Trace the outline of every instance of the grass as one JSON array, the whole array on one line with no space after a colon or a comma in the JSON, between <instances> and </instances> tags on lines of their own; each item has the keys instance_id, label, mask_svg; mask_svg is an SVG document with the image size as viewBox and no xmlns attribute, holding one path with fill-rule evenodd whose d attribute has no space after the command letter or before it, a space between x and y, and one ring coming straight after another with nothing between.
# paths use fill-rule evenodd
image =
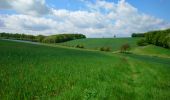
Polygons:
<instances>
[{"instance_id":1,"label":"grass","mask_svg":"<svg viewBox=\"0 0 170 100\"><path fill-rule=\"evenodd\" d=\"M142 38L88 38L86 39L79 39L66 42L62 43L59 44L62 45L74 47L78 44L84 45L85 48L90 49L96 49L98 50L102 47L111 47L112 51L116 51L120 49L121 45L126 44L126 43L130 44L132 48L138 47L137 46L136 42Z\"/></svg>"},{"instance_id":2,"label":"grass","mask_svg":"<svg viewBox=\"0 0 170 100\"><path fill-rule=\"evenodd\" d=\"M131 54L115 54L102 52L81 50L40 45L10 41L0 40L0 99L43 99L72 100L126 100L168 100L170 97L170 66L170 58L153 57L145 55Z\"/></svg>"},{"instance_id":3,"label":"grass","mask_svg":"<svg viewBox=\"0 0 170 100\"><path fill-rule=\"evenodd\" d=\"M134 49L133 52L139 54L148 55L162 57L166 57L167 58L168 57L169 59L170 55L170 50L168 49L167 49L160 47L152 45L148 45L148 46L139 47Z\"/></svg>"}]
</instances>

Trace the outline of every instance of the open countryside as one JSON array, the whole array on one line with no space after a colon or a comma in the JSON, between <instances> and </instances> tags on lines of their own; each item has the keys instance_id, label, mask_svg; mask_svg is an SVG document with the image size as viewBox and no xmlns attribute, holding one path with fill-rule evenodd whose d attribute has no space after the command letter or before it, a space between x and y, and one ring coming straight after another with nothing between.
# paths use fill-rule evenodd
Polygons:
<instances>
[{"instance_id":1,"label":"open countryside","mask_svg":"<svg viewBox=\"0 0 170 100\"><path fill-rule=\"evenodd\" d=\"M130 4L139 4L128 0L118 0L118 2L103 0L95 0L94 2L81 0L79 1L73 0L73 2L66 0L61 1L43 0L30 0L26 3L21 0L11 1L11 2L4 1L0 1L0 100L170 100L170 25L168 21L163 22L155 17L150 17L149 15L141 14L136 10L141 8L136 8ZM167 7L165 3L170 4L170 2L164 1L151 1L157 4L162 3ZM77 10L78 5L82 7L83 10ZM163 13L162 6L157 8ZM146 5L144 1L139 1L142 5ZM138 19L138 24L134 23L136 17ZM112 12L116 13L116 15L112 16ZM128 17L125 21L124 16ZM65 4L71 5L66 7ZM17 9L21 7L24 9ZM55 6L61 8L55 8ZM86 5L88 9L84 7ZM167 19L164 16L163 19ZM75 32L76 29L79 32ZM144 21L146 24L143 25Z\"/></svg>"}]
</instances>

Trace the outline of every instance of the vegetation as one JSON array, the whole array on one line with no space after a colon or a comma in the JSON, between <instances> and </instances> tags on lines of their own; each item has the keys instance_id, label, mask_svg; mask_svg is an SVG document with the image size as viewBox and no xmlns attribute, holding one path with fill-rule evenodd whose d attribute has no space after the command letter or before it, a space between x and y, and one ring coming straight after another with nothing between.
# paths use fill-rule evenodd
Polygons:
<instances>
[{"instance_id":1,"label":"vegetation","mask_svg":"<svg viewBox=\"0 0 170 100\"><path fill-rule=\"evenodd\" d=\"M124 54L117 54L107 53L98 51L90 51L70 49L48 46L38 45L25 43L5 41L6 40L0 40L0 53L1 51L0 60L0 97L2 100L7 99L48 99L71 100L86 100L91 99L104 100L102 99L111 100L133 100L131 99L140 100L168 100L170 97L170 86L169 88L170 78L169 80L170 75L169 70L170 72L170 58L155 57L144 55L132 54L128 55L123 53ZM169 55L169 50L162 48L158 48L158 50L165 50ZM151 51L152 52L157 49L156 45Z\"/></svg>"},{"instance_id":2,"label":"vegetation","mask_svg":"<svg viewBox=\"0 0 170 100\"><path fill-rule=\"evenodd\" d=\"M145 34L143 33L134 33L130 36L135 37L145 37Z\"/></svg>"},{"instance_id":3,"label":"vegetation","mask_svg":"<svg viewBox=\"0 0 170 100\"><path fill-rule=\"evenodd\" d=\"M170 48L170 29L165 30L153 31L145 33L145 36L146 40L149 44L153 44L157 46L165 47L166 48Z\"/></svg>"},{"instance_id":4,"label":"vegetation","mask_svg":"<svg viewBox=\"0 0 170 100\"><path fill-rule=\"evenodd\" d=\"M144 46L148 45L148 44L145 39L140 39L142 40L137 41L137 45L140 46Z\"/></svg>"},{"instance_id":5,"label":"vegetation","mask_svg":"<svg viewBox=\"0 0 170 100\"><path fill-rule=\"evenodd\" d=\"M8 33L2 32L4 33L0 33L0 38L11 39L23 40L30 41L37 41L36 36L32 35L21 34L15 33L17 34Z\"/></svg>"},{"instance_id":6,"label":"vegetation","mask_svg":"<svg viewBox=\"0 0 170 100\"><path fill-rule=\"evenodd\" d=\"M125 53L131 49L130 45L128 44L123 44L120 49L121 54L122 53Z\"/></svg>"},{"instance_id":7,"label":"vegetation","mask_svg":"<svg viewBox=\"0 0 170 100\"><path fill-rule=\"evenodd\" d=\"M87 38L86 37L86 36L82 34L62 34L47 36L40 35L36 36L32 35L20 34L4 33L0 33L0 38L11 39L21 40L32 41L37 42L52 43L58 43L72 40L77 39Z\"/></svg>"},{"instance_id":8,"label":"vegetation","mask_svg":"<svg viewBox=\"0 0 170 100\"><path fill-rule=\"evenodd\" d=\"M111 47L102 47L101 46L100 51L108 51L106 52L111 51Z\"/></svg>"},{"instance_id":9,"label":"vegetation","mask_svg":"<svg viewBox=\"0 0 170 100\"><path fill-rule=\"evenodd\" d=\"M81 34L60 34L58 35L54 35L46 37L43 41L43 42L48 43L59 43L68 41L76 39L79 39L86 38L86 36Z\"/></svg>"},{"instance_id":10,"label":"vegetation","mask_svg":"<svg viewBox=\"0 0 170 100\"><path fill-rule=\"evenodd\" d=\"M79 44L75 46L77 47L75 48L84 48L84 46L80 44Z\"/></svg>"},{"instance_id":11,"label":"vegetation","mask_svg":"<svg viewBox=\"0 0 170 100\"><path fill-rule=\"evenodd\" d=\"M162 30L152 31L141 34L139 33L140 34L136 33L132 34L132 37L141 37L145 36L145 39L143 39L137 42L139 43L136 43L140 46L144 46L148 44L146 43L157 45L155 46L160 46L166 48L170 48L170 29L165 29L167 30Z\"/></svg>"},{"instance_id":12,"label":"vegetation","mask_svg":"<svg viewBox=\"0 0 170 100\"><path fill-rule=\"evenodd\" d=\"M110 47L111 51L119 51L121 46L122 45L127 43L130 44L132 49L139 46L136 44L137 42L138 41L143 38L87 38L85 39L79 39L66 42L62 43L59 43L59 45L71 46L75 46L74 47L78 44L80 44L84 45L87 49L100 50L101 50L102 47Z\"/></svg>"},{"instance_id":13,"label":"vegetation","mask_svg":"<svg viewBox=\"0 0 170 100\"><path fill-rule=\"evenodd\" d=\"M170 57L170 53L169 49L167 49L153 45L147 45L147 46L135 48L136 49L132 50L133 53L145 55L156 56L161 57L165 57L169 58Z\"/></svg>"}]
</instances>

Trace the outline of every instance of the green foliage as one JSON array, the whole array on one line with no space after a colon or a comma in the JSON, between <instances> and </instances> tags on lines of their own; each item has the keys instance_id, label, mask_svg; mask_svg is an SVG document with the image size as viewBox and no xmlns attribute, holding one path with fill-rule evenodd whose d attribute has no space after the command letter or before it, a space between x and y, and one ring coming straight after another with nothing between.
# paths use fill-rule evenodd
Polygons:
<instances>
[{"instance_id":1,"label":"green foliage","mask_svg":"<svg viewBox=\"0 0 170 100\"><path fill-rule=\"evenodd\" d=\"M40 35L36 36L23 34L18 34L4 33L0 33L0 37L2 38L9 39L26 40L27 41L42 42L47 43L59 43L68 41L76 39L79 39L86 38L86 36L82 34L62 34L47 36Z\"/></svg>"},{"instance_id":2,"label":"green foliage","mask_svg":"<svg viewBox=\"0 0 170 100\"><path fill-rule=\"evenodd\" d=\"M45 37L42 41L44 43L56 43L56 38L53 36L47 36L49 37Z\"/></svg>"},{"instance_id":3,"label":"green foliage","mask_svg":"<svg viewBox=\"0 0 170 100\"><path fill-rule=\"evenodd\" d=\"M130 36L133 37L145 37L145 34L143 33L134 33Z\"/></svg>"},{"instance_id":4,"label":"green foliage","mask_svg":"<svg viewBox=\"0 0 170 100\"><path fill-rule=\"evenodd\" d=\"M106 52L111 51L111 47L102 47L101 46L100 51L108 51Z\"/></svg>"},{"instance_id":5,"label":"green foliage","mask_svg":"<svg viewBox=\"0 0 170 100\"><path fill-rule=\"evenodd\" d=\"M43 41L45 37L46 36L40 35L39 35L36 37L38 42L43 42Z\"/></svg>"},{"instance_id":6,"label":"green foliage","mask_svg":"<svg viewBox=\"0 0 170 100\"><path fill-rule=\"evenodd\" d=\"M127 44L123 44L120 48L120 52L123 53L124 53L130 50L131 49L130 45L126 43Z\"/></svg>"},{"instance_id":7,"label":"green foliage","mask_svg":"<svg viewBox=\"0 0 170 100\"><path fill-rule=\"evenodd\" d=\"M170 29L166 29L168 30L153 31L145 33L146 40L149 44L153 44L157 46L160 46L166 48L170 48Z\"/></svg>"},{"instance_id":8,"label":"green foliage","mask_svg":"<svg viewBox=\"0 0 170 100\"><path fill-rule=\"evenodd\" d=\"M137 45L140 46L144 46L148 45L148 44L145 39L140 39L142 40L137 41Z\"/></svg>"},{"instance_id":9,"label":"green foliage","mask_svg":"<svg viewBox=\"0 0 170 100\"><path fill-rule=\"evenodd\" d=\"M28 41L32 41L36 42L37 41L36 36L31 35L21 34L15 33L17 34L8 33L2 32L4 33L0 33L0 37L2 38L9 39L24 40Z\"/></svg>"},{"instance_id":10,"label":"green foliage","mask_svg":"<svg viewBox=\"0 0 170 100\"><path fill-rule=\"evenodd\" d=\"M84 48L84 46L85 45L80 44L76 45L76 48Z\"/></svg>"}]
</instances>

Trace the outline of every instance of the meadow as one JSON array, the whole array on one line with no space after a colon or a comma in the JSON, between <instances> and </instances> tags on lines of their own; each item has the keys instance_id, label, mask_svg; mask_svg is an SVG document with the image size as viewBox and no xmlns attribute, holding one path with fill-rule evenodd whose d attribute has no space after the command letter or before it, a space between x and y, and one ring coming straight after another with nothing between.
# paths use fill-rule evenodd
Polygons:
<instances>
[{"instance_id":1,"label":"meadow","mask_svg":"<svg viewBox=\"0 0 170 100\"><path fill-rule=\"evenodd\" d=\"M130 54L126 54L107 52L85 50L83 49L75 49L67 47L47 45L25 43L14 41L0 40L0 98L3 100L9 100L14 99L18 100L29 99L40 99L75 100L166 100L170 99L170 57L169 59L170 50L150 45L144 48L140 49L135 43L138 38L133 39L129 38L125 39L90 39L74 40L63 44L72 45L80 43L84 43L85 47L93 49L107 44L112 47L112 50L118 50L122 42L123 41L127 42L133 46L134 53ZM153 55L149 53L152 51Z\"/></svg>"},{"instance_id":2,"label":"meadow","mask_svg":"<svg viewBox=\"0 0 170 100\"><path fill-rule=\"evenodd\" d=\"M89 49L98 50L102 47L110 47L112 51L116 51L120 49L120 46L127 43L131 45L131 49L132 48L138 47L137 46L136 42L142 38L137 37L139 38L113 38L115 39L111 38L92 38L82 39L78 39L74 40L61 43L59 43L59 45L70 46L70 47L74 47L79 44L84 46L85 48Z\"/></svg>"}]
</instances>

